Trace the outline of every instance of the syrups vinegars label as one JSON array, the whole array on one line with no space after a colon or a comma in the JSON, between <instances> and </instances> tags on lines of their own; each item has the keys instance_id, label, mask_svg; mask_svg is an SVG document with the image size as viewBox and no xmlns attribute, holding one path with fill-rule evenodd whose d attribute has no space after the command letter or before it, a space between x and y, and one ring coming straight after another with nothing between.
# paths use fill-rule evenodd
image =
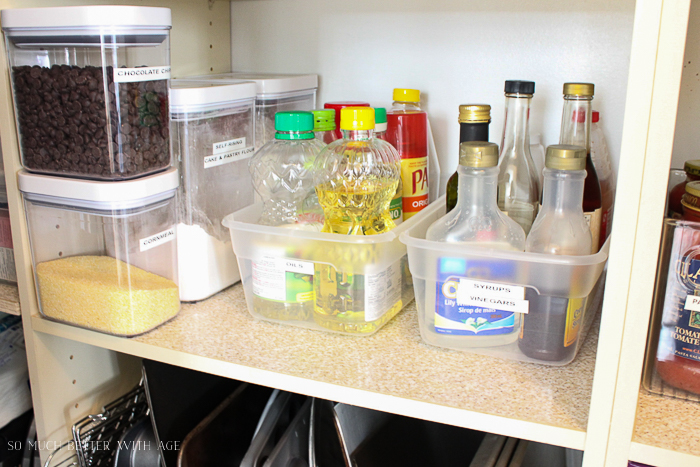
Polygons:
<instances>
[{"instance_id":1,"label":"syrups vinegars label","mask_svg":"<svg viewBox=\"0 0 700 467\"><path fill-rule=\"evenodd\" d=\"M584 215L586 221L589 226L591 234L591 254L597 253L599 249L599 245L601 229L602 213L602 208L599 208L592 212L585 212Z\"/></svg>"},{"instance_id":2,"label":"syrups vinegars label","mask_svg":"<svg viewBox=\"0 0 700 467\"><path fill-rule=\"evenodd\" d=\"M252 278L254 295L265 299L287 303L299 303L309 301L315 298L313 287L314 267L314 262L303 261L270 256L264 256L258 260L252 262Z\"/></svg>"},{"instance_id":3,"label":"syrups vinegars label","mask_svg":"<svg viewBox=\"0 0 700 467\"><path fill-rule=\"evenodd\" d=\"M144 81L165 80L170 79L171 67L169 66L159 66L157 67L118 68L113 68L113 81L117 83L140 82Z\"/></svg>"},{"instance_id":4,"label":"syrups vinegars label","mask_svg":"<svg viewBox=\"0 0 700 467\"><path fill-rule=\"evenodd\" d=\"M204 157L204 168L206 169L230 163L249 158L254 154L254 146L246 146L246 138L243 137L230 140L214 143L212 149L212 154Z\"/></svg>"},{"instance_id":5,"label":"syrups vinegars label","mask_svg":"<svg viewBox=\"0 0 700 467\"><path fill-rule=\"evenodd\" d=\"M438 265L437 297L434 324L436 333L459 335L491 335L508 334L514 332L515 320L515 313L529 313L529 303L525 298L525 287L510 284L475 280L466 277L470 272L485 273L490 277L507 277L509 266L500 264L496 261L469 261L459 258L439 258Z\"/></svg>"}]
</instances>

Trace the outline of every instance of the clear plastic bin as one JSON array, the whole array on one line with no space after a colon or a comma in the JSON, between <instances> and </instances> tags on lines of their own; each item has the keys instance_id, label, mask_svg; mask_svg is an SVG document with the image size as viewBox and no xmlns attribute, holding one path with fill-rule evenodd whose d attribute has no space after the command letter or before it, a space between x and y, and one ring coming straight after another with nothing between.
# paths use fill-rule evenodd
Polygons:
<instances>
[{"instance_id":1,"label":"clear plastic bin","mask_svg":"<svg viewBox=\"0 0 700 467\"><path fill-rule=\"evenodd\" d=\"M306 75L292 74L234 72L228 73L200 76L195 79L219 80L225 82L233 82L242 80L255 82L257 87L255 126L256 138L256 150L275 137L275 122L274 117L277 112L284 111L310 111L316 108L316 96L318 85L318 76L313 74Z\"/></svg>"},{"instance_id":2,"label":"clear plastic bin","mask_svg":"<svg viewBox=\"0 0 700 467\"><path fill-rule=\"evenodd\" d=\"M234 250L237 257L249 311L256 318L281 323L354 335L369 335L377 331L413 299L412 279L408 270L406 247L399 240L399 234L416 223L413 218L387 233L368 236L349 236L260 225L256 224L262 211L262 203L258 203L225 217L223 223L230 229ZM318 293L329 295L345 312L334 317L315 312L315 298Z\"/></svg>"},{"instance_id":3,"label":"clear plastic bin","mask_svg":"<svg viewBox=\"0 0 700 467\"><path fill-rule=\"evenodd\" d=\"M473 246L437 242L425 240L425 233L430 225L445 214L444 196L421 211L420 221L412 224L399 238L408 246L409 265L413 278L421 335L425 342L432 345L523 361L552 365L566 365L574 359L583 341L588 316L586 312L595 294L600 289L596 285L604 268L608 256L609 242L595 255L581 256L560 256L487 249ZM534 331L522 345L531 357L521 350L524 329L511 329L512 341L508 344L488 347L481 344L478 337L505 332L495 327L489 329L468 316L470 307L490 308L496 306L526 313L521 321L526 329ZM535 350L532 339L540 344ZM528 320L537 325L528 328ZM438 295L444 296L439 304ZM508 316L504 313L504 324Z\"/></svg>"},{"instance_id":4,"label":"clear plastic bin","mask_svg":"<svg viewBox=\"0 0 700 467\"><path fill-rule=\"evenodd\" d=\"M73 177L112 180L129 179L164 170L171 165L169 138L168 81L170 77L169 33L171 26L171 9L133 6L78 6L3 10L1 20L6 40L22 163L31 172L66 175Z\"/></svg>"},{"instance_id":5,"label":"clear plastic bin","mask_svg":"<svg viewBox=\"0 0 700 467\"><path fill-rule=\"evenodd\" d=\"M177 281L176 198L179 176L176 169L172 168L164 173L126 182L108 183L32 174L25 171L19 172L19 188L24 198L34 273L40 312L47 318L119 336L132 336L146 332L174 317L180 309Z\"/></svg>"},{"instance_id":6,"label":"clear plastic bin","mask_svg":"<svg viewBox=\"0 0 700 467\"><path fill-rule=\"evenodd\" d=\"M253 82L231 84L175 79L171 81L171 116L173 157L180 162L182 180L179 199L179 221L177 229L180 300L195 301L204 299L241 280L228 231L221 223L225 215L254 203L254 193L248 163L254 151L254 108L256 88Z\"/></svg>"},{"instance_id":7,"label":"clear plastic bin","mask_svg":"<svg viewBox=\"0 0 700 467\"><path fill-rule=\"evenodd\" d=\"M648 339L643 381L644 387L650 392L696 402L700 402L700 342L700 270L700 223L681 220L665 219L662 236L655 291L652 307L652 319Z\"/></svg>"}]
</instances>

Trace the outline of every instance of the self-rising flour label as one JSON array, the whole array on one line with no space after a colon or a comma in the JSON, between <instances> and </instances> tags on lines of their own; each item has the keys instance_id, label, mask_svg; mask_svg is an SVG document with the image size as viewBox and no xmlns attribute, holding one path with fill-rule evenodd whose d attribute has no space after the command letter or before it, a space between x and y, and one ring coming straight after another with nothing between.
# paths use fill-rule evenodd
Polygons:
<instances>
[{"instance_id":1,"label":"self-rising flour label","mask_svg":"<svg viewBox=\"0 0 700 467\"><path fill-rule=\"evenodd\" d=\"M220 154L230 152L242 148L246 146L246 137L232 139L231 140L214 143L212 147L213 154Z\"/></svg>"},{"instance_id":2,"label":"self-rising flour label","mask_svg":"<svg viewBox=\"0 0 700 467\"><path fill-rule=\"evenodd\" d=\"M114 68L113 73L113 79L115 83L120 83L137 82L159 80L165 80L170 79L171 67L169 66L160 66L158 67L119 68Z\"/></svg>"},{"instance_id":3,"label":"self-rising flour label","mask_svg":"<svg viewBox=\"0 0 700 467\"><path fill-rule=\"evenodd\" d=\"M206 169L246 159L252 156L254 152L254 146L245 146L246 142L246 138L237 138L237 139L216 143L213 146L213 154L204 157L204 168Z\"/></svg>"},{"instance_id":4,"label":"self-rising flour label","mask_svg":"<svg viewBox=\"0 0 700 467\"><path fill-rule=\"evenodd\" d=\"M294 260L269 256L265 256L258 260L252 262L252 270L253 292L256 296L270 300L288 303L300 303L315 299L313 287L314 267L314 262Z\"/></svg>"},{"instance_id":5,"label":"self-rising flour label","mask_svg":"<svg viewBox=\"0 0 700 467\"><path fill-rule=\"evenodd\" d=\"M497 278L508 276L509 267L500 265L497 261L469 261L459 258L439 258L438 263L438 278L436 294L435 329L437 333L459 335L490 335L507 334L514 331L515 313L528 313L530 304L525 298L525 291L524 287L494 282L489 282L470 279L469 276L476 272L481 277Z\"/></svg>"},{"instance_id":6,"label":"self-rising flour label","mask_svg":"<svg viewBox=\"0 0 700 467\"><path fill-rule=\"evenodd\" d=\"M175 228L171 227L170 229L164 231L148 237L139 240L140 250L142 252L146 251L163 244L172 241L175 237Z\"/></svg>"}]
</instances>

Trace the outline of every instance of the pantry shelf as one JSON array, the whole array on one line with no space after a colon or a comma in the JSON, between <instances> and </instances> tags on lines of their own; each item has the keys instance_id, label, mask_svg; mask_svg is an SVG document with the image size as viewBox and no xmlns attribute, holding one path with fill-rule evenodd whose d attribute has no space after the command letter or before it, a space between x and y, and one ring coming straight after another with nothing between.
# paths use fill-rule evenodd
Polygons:
<instances>
[{"instance_id":1,"label":"pantry shelf","mask_svg":"<svg viewBox=\"0 0 700 467\"><path fill-rule=\"evenodd\" d=\"M633 439L630 450L630 459L661 467L695 467L700 464L700 446L697 442L700 437L700 403L696 402L652 394L642 389L640 392Z\"/></svg>"},{"instance_id":2,"label":"pantry shelf","mask_svg":"<svg viewBox=\"0 0 700 467\"><path fill-rule=\"evenodd\" d=\"M0 283L0 312L6 313L19 316L20 314L20 308L18 286L11 284Z\"/></svg>"},{"instance_id":3,"label":"pantry shelf","mask_svg":"<svg viewBox=\"0 0 700 467\"><path fill-rule=\"evenodd\" d=\"M522 363L431 347L421 343L414 302L410 305L381 331L370 337L351 337L278 325L254 320L247 311L242 286L236 285L205 301L184 306L178 317L150 333L130 339L110 336L47 320L37 315L32 317L32 328L37 331L124 353L262 385L398 414L577 449L584 448L597 342L597 322L593 327L576 360L568 366L554 367Z\"/></svg>"}]
</instances>

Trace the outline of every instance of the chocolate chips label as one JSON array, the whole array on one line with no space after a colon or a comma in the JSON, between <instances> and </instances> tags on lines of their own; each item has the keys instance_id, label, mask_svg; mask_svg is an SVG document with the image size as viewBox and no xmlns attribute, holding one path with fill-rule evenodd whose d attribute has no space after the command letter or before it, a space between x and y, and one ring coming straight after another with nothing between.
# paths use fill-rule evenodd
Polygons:
<instances>
[{"instance_id":1,"label":"chocolate chips label","mask_svg":"<svg viewBox=\"0 0 700 467\"><path fill-rule=\"evenodd\" d=\"M144 238L139 240L140 250L142 252L149 250L155 247L171 241L175 238L175 227L169 229L151 236Z\"/></svg>"},{"instance_id":2,"label":"chocolate chips label","mask_svg":"<svg viewBox=\"0 0 700 467\"><path fill-rule=\"evenodd\" d=\"M113 73L114 83L137 82L159 80L165 80L170 79L171 66L162 66L160 67L150 67L128 68L114 68Z\"/></svg>"},{"instance_id":3,"label":"chocolate chips label","mask_svg":"<svg viewBox=\"0 0 700 467\"><path fill-rule=\"evenodd\" d=\"M254 152L254 147L250 146L245 148L214 155L204 157L204 167L205 169L231 163L239 160L246 159L252 156Z\"/></svg>"}]
</instances>

